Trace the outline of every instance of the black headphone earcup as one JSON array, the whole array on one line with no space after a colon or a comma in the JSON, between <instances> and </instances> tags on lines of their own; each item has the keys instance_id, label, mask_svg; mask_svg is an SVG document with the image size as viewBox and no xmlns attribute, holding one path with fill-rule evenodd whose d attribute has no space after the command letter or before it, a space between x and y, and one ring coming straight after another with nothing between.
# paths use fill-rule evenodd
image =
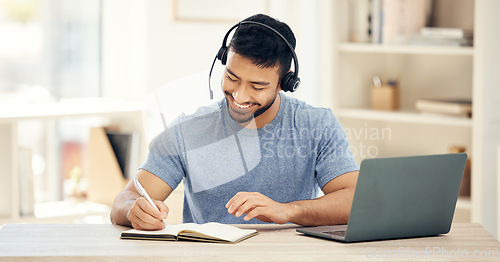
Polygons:
<instances>
[{"instance_id":1,"label":"black headphone earcup","mask_svg":"<svg viewBox=\"0 0 500 262\"><path fill-rule=\"evenodd\" d=\"M225 46L224 46L220 48L217 54L217 59L221 61L222 65L225 65L227 61L227 49L229 49Z\"/></svg>"},{"instance_id":2,"label":"black headphone earcup","mask_svg":"<svg viewBox=\"0 0 500 262\"><path fill-rule=\"evenodd\" d=\"M283 78L281 83L281 87L283 91L293 92L297 90L300 84L300 78L296 77L295 76L294 72L288 72Z\"/></svg>"}]
</instances>

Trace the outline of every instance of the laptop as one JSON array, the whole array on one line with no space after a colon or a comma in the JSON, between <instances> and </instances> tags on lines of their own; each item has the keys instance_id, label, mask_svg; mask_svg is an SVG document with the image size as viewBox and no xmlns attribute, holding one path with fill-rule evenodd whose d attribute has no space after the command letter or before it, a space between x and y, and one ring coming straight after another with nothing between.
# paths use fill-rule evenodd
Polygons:
<instances>
[{"instance_id":1,"label":"laptop","mask_svg":"<svg viewBox=\"0 0 500 262\"><path fill-rule=\"evenodd\" d=\"M458 196L467 157L465 153L453 154L431 155L366 159L362 161L349 218L347 225L306 227L295 230L306 235L347 242L355 242L429 236L449 233Z\"/></svg>"}]
</instances>

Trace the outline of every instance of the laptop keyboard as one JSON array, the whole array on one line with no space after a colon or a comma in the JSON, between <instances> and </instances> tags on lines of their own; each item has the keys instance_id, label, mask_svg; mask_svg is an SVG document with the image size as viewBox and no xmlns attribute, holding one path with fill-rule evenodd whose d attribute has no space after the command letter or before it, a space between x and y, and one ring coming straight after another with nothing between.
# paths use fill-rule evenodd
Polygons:
<instances>
[{"instance_id":1,"label":"laptop keyboard","mask_svg":"<svg viewBox=\"0 0 500 262\"><path fill-rule=\"evenodd\" d=\"M335 231L326 231L322 233L327 234L338 236L345 237L346 231L344 230L337 230Z\"/></svg>"}]
</instances>

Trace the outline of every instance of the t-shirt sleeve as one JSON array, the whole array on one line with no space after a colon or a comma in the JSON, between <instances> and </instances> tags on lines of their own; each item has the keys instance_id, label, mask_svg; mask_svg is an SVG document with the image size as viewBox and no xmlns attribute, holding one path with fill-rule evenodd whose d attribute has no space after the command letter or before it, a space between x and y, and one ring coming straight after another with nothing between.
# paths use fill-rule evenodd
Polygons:
<instances>
[{"instance_id":1,"label":"t-shirt sleeve","mask_svg":"<svg viewBox=\"0 0 500 262\"><path fill-rule=\"evenodd\" d=\"M324 115L321 124L323 129L322 132L318 147L318 154L315 173L318 184L321 188L336 177L346 173L359 170L359 166L355 160L353 155L349 147L349 143L343 128L338 120L329 109L328 109Z\"/></svg>"},{"instance_id":2,"label":"t-shirt sleeve","mask_svg":"<svg viewBox=\"0 0 500 262\"><path fill-rule=\"evenodd\" d=\"M185 171L183 167L180 145L175 126L172 128L167 129L160 134L150 143L148 156L146 160L140 168L149 171L164 181L174 190L182 180L185 174Z\"/></svg>"}]
</instances>

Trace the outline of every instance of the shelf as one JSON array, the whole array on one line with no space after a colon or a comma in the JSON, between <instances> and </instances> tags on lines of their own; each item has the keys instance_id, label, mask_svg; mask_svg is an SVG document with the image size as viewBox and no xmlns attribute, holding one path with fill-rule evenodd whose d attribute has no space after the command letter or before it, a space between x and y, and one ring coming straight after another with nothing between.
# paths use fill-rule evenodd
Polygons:
<instances>
[{"instance_id":1,"label":"shelf","mask_svg":"<svg viewBox=\"0 0 500 262\"><path fill-rule=\"evenodd\" d=\"M30 120L42 121L43 127L31 130L30 135L34 135L33 141L44 141L39 152L45 159L46 166L43 181L46 185L45 192L48 200L57 200L62 198L62 190L57 190L61 182L58 173L62 172L58 166L62 160L58 152L60 136L58 137L59 132L57 127L58 121L73 121L77 118L87 118L91 120L82 125L72 123L72 131L79 131L73 135L67 136L68 141L85 141L87 137L85 126L115 126L127 132L138 132L140 137L140 144L145 145L143 139L144 135L142 123L142 110L140 105L133 103L111 98L76 98L72 99L64 99L59 102L52 102L37 104L30 104L28 100L24 102L20 99L12 99L8 102L0 101L0 144L3 144L0 148L0 165L5 172L0 176L3 182L0 189L3 195L0 206L0 221L34 221L38 219L50 220L69 219L69 217L85 217L84 213L96 213L82 205L76 205L75 214L63 214L59 212L66 212L70 209L60 204L50 212L46 213L35 212L35 216L27 217L20 217L21 203L19 191L26 181L19 166L23 159L22 152L18 149L21 144L30 150L37 147L31 142L21 141L22 137L28 136L27 130L21 130L21 121ZM140 146L140 154L142 160L147 153L147 147ZM80 214L78 210L86 210ZM0 96L0 100L5 99ZM51 217L52 213L56 217ZM27 163L22 162L23 166Z\"/></svg>"},{"instance_id":2,"label":"shelf","mask_svg":"<svg viewBox=\"0 0 500 262\"><path fill-rule=\"evenodd\" d=\"M456 204L455 213L453 219L453 223L470 223L471 221L471 217L472 205L470 196L459 196Z\"/></svg>"},{"instance_id":3,"label":"shelf","mask_svg":"<svg viewBox=\"0 0 500 262\"><path fill-rule=\"evenodd\" d=\"M409 45L385 45L381 44L359 43L340 43L338 49L340 52L349 53L369 53L392 54L418 54L441 55L448 55L473 56L474 52L474 47L444 46L431 46Z\"/></svg>"},{"instance_id":4,"label":"shelf","mask_svg":"<svg viewBox=\"0 0 500 262\"><path fill-rule=\"evenodd\" d=\"M459 196L457 200L456 208L459 209L463 209L470 210L472 205L471 202L470 196Z\"/></svg>"},{"instance_id":5,"label":"shelf","mask_svg":"<svg viewBox=\"0 0 500 262\"><path fill-rule=\"evenodd\" d=\"M365 109L352 108L350 109L342 109L335 113L341 118L345 118L365 120L376 120L396 122L406 123L427 124L451 126L464 127L472 127L472 119L468 118L457 117L441 115L428 114L424 114L416 112L400 111L384 111Z\"/></svg>"},{"instance_id":6,"label":"shelf","mask_svg":"<svg viewBox=\"0 0 500 262\"><path fill-rule=\"evenodd\" d=\"M23 103L15 100L8 103L7 102L0 104L0 123L7 122L11 122L19 120L34 119L51 119L75 117L96 116L101 116L121 114L126 115L141 112L142 108L139 104L132 103L110 98L76 98L72 99L64 99L59 102L42 104L35 104Z\"/></svg>"}]
</instances>

